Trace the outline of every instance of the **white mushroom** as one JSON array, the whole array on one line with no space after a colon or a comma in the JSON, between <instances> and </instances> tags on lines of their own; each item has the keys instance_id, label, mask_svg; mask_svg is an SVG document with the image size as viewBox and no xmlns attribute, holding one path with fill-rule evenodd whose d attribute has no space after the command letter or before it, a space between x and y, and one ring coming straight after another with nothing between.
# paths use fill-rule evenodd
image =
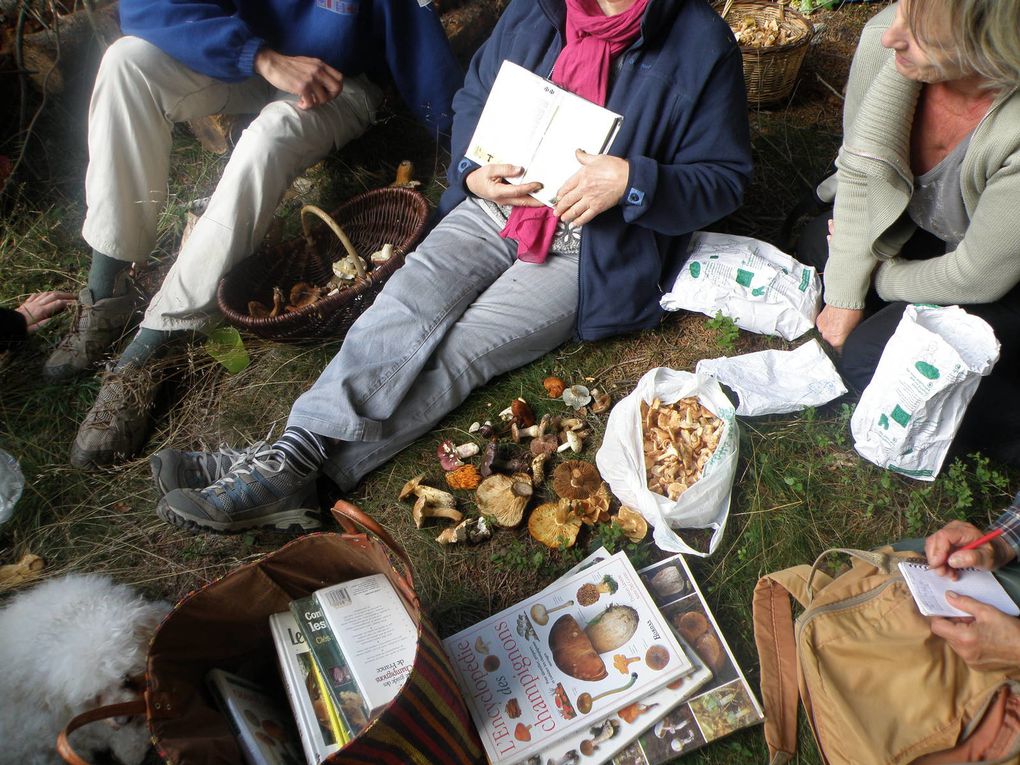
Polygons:
<instances>
[{"instance_id":1,"label":"white mushroom","mask_svg":"<svg viewBox=\"0 0 1020 765\"><path fill-rule=\"evenodd\" d=\"M382 248L372 253L369 260L374 264L379 264L387 262L393 257L394 251L394 245L387 243L382 246Z\"/></svg>"}]
</instances>

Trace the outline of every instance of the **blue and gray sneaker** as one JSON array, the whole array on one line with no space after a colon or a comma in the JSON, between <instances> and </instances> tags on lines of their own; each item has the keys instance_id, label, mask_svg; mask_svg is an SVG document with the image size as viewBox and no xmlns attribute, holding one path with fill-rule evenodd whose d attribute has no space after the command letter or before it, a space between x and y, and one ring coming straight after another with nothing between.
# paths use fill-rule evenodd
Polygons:
<instances>
[{"instance_id":1,"label":"blue and gray sneaker","mask_svg":"<svg viewBox=\"0 0 1020 765\"><path fill-rule=\"evenodd\" d=\"M213 451L187 451L170 448L164 449L150 457L150 469L159 494L163 496L175 489L202 489L224 477L235 463L267 448L267 443L263 439L242 450L233 449L224 445Z\"/></svg>"},{"instance_id":2,"label":"blue and gray sneaker","mask_svg":"<svg viewBox=\"0 0 1020 765\"><path fill-rule=\"evenodd\" d=\"M161 499L156 508L157 515L172 525L192 531L209 531L219 533L235 533L254 528L270 528L280 530L309 530L322 526L315 494L316 473L301 475L288 464L282 451L268 446L235 462L224 476L204 489L174 489Z\"/></svg>"}]
</instances>

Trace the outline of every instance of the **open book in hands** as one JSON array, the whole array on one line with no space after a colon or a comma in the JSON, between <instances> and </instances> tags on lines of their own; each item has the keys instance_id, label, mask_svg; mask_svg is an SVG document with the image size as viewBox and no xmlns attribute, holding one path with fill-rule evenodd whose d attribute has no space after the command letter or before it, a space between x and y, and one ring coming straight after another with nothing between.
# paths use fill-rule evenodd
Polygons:
<instances>
[{"instance_id":1,"label":"open book in hands","mask_svg":"<svg viewBox=\"0 0 1020 765\"><path fill-rule=\"evenodd\" d=\"M513 184L537 182L542 184L542 189L531 195L548 206L554 206L558 191L581 166L574 153L579 148L590 154L606 154L622 123L621 116L570 92L512 62L504 61L493 84L466 153L467 158L482 164L511 164L525 168L524 175L506 179Z\"/></svg>"}]
</instances>

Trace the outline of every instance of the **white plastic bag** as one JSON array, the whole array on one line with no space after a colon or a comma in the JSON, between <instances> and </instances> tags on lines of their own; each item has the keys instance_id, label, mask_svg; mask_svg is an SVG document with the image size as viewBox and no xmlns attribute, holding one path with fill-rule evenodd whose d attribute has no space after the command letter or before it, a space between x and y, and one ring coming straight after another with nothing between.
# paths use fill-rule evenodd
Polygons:
<instances>
[{"instance_id":1,"label":"white plastic bag","mask_svg":"<svg viewBox=\"0 0 1020 765\"><path fill-rule=\"evenodd\" d=\"M695 370L697 374L710 376L734 390L739 397L736 414L746 416L786 413L800 411L810 406L820 406L846 393L847 389L833 364L816 340L812 339L792 351L770 350L747 354L699 361Z\"/></svg>"},{"instance_id":2,"label":"white plastic bag","mask_svg":"<svg viewBox=\"0 0 1020 765\"><path fill-rule=\"evenodd\" d=\"M674 311L683 309L715 316L718 311L731 318L738 327L755 333L778 336L791 341L812 329L821 305L821 283L815 269L800 263L770 244L749 237L698 231L692 235L688 260L669 293L660 299L663 310Z\"/></svg>"},{"instance_id":3,"label":"white plastic bag","mask_svg":"<svg viewBox=\"0 0 1020 765\"><path fill-rule=\"evenodd\" d=\"M1000 346L991 327L983 320L956 306L946 307L912 305L907 307L895 332L886 345L871 382L865 390L851 420L851 427L857 452L876 465L922 480L934 481L982 375L988 375L998 359Z\"/></svg>"},{"instance_id":4,"label":"white plastic bag","mask_svg":"<svg viewBox=\"0 0 1020 765\"><path fill-rule=\"evenodd\" d=\"M649 371L640 379L633 392L616 404L610 413L602 445L596 455L596 464L614 495L623 503L637 509L654 529L652 537L661 550L703 556L709 555L716 549L725 528L737 465L738 431L732 404L715 380L665 368L657 368ZM643 456L641 402L651 403L656 397L665 405L690 396L697 396L701 404L723 421L723 431L716 449L705 465L701 477L675 501L648 489ZM673 529L682 528L710 528L714 530L707 553L695 551Z\"/></svg>"}]
</instances>

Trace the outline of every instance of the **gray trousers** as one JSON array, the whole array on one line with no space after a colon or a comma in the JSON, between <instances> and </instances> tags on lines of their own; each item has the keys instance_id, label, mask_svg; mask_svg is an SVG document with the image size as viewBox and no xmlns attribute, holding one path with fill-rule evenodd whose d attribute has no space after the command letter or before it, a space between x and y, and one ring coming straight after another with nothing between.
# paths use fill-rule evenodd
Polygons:
<instances>
[{"instance_id":1,"label":"gray trousers","mask_svg":"<svg viewBox=\"0 0 1020 765\"><path fill-rule=\"evenodd\" d=\"M407 258L370 306L351 327L340 350L309 390L294 403L288 423L340 441L322 469L344 490L351 490L362 477L434 427L441 418L464 401L471 391L495 376L521 366L555 349L573 335L578 295L578 256L553 253L542 265L516 261L516 243L498 237L499 226L470 199L453 210Z\"/></svg>"}]
</instances>

